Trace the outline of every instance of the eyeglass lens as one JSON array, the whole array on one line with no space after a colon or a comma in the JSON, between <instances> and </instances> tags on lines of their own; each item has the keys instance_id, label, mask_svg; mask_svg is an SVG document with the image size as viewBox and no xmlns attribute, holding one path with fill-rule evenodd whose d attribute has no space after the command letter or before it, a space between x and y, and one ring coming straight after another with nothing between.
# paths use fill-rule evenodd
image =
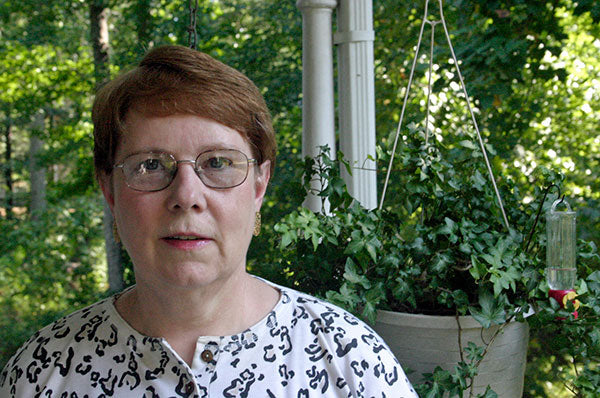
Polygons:
<instances>
[{"instance_id":1,"label":"eyeglass lens","mask_svg":"<svg viewBox=\"0 0 600 398\"><path fill-rule=\"evenodd\" d=\"M126 158L122 164L115 167L121 167L127 184L130 188L141 191L159 191L170 185L176 174L180 163L191 162L184 160L177 161L170 153L154 152L134 154ZM196 173L205 185L212 188L229 188L237 186L244 182L248 173L248 164L254 160L249 160L244 153L231 149L213 150L201 153L195 160L194 165Z\"/></svg>"}]
</instances>

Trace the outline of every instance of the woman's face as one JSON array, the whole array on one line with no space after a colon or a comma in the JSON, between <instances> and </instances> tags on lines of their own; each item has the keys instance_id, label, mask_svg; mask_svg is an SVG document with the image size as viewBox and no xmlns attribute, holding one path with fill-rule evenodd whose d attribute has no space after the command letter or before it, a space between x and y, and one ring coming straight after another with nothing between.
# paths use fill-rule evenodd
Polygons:
<instances>
[{"instance_id":1,"label":"woman's face","mask_svg":"<svg viewBox=\"0 0 600 398\"><path fill-rule=\"evenodd\" d=\"M260 166L249 165L248 178L240 186L224 189L213 189L202 184L191 163L180 163L177 174L171 184L163 190L155 192L140 192L127 187L122 170L114 169L112 180L109 176L101 180L102 189L115 217L120 237L133 262L137 282L162 287L196 288L226 281L232 275L245 271L246 254L252 235L256 213L260 208L269 178L269 161ZM169 152L178 160L194 160L201 153L210 149L236 149L252 159L251 147L238 132L212 120L190 115L176 115L164 117L148 117L132 111L127 118L127 130L119 144L116 156L117 164L133 153L152 151Z\"/></svg>"}]
</instances>

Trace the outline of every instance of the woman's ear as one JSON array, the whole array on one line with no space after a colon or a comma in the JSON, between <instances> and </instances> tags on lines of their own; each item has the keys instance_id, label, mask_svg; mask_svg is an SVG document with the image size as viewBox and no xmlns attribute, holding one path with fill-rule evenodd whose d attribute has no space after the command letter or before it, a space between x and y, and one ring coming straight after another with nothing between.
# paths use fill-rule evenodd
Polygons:
<instances>
[{"instance_id":1,"label":"woman's ear","mask_svg":"<svg viewBox=\"0 0 600 398\"><path fill-rule=\"evenodd\" d=\"M258 166L255 175L255 207L256 211L259 211L262 205L262 204L270 178L270 167L271 163L270 160L265 160L262 164Z\"/></svg>"},{"instance_id":2,"label":"woman's ear","mask_svg":"<svg viewBox=\"0 0 600 398\"><path fill-rule=\"evenodd\" d=\"M103 172L98 172L98 182L99 184L105 199L109 206L112 213L114 205L114 193L112 181L112 176L107 174Z\"/></svg>"}]
</instances>

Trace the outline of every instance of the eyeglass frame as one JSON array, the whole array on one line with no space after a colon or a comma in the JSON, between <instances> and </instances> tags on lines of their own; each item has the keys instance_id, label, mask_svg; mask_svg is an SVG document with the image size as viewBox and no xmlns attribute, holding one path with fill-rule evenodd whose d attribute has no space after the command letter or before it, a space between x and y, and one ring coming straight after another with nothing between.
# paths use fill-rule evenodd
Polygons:
<instances>
[{"instance_id":1,"label":"eyeglass frame","mask_svg":"<svg viewBox=\"0 0 600 398\"><path fill-rule=\"evenodd\" d=\"M192 165L195 172L199 179L206 187L217 190L234 188L243 184L247 179L249 173L250 165L251 164L257 165L257 159L248 157L245 153L239 150L231 148L224 148L222 149L210 149L199 153L194 160L188 159L177 160L172 153L163 151L142 151L133 153L125 157L121 163L113 165L113 169L120 168L123 174L126 185L131 189L140 192L158 192L168 188L174 180L179 170L179 163L187 163ZM128 158L141 154L160 154L167 155L173 159L175 163L175 170L168 184L163 188L151 190L142 190L132 187L129 183L124 170L124 165ZM246 159L247 166L245 175L241 182L232 186L222 187L216 187L208 185L201 177L202 169L199 169L196 165L197 160L204 154L210 152L216 152L219 151L234 151L243 155Z\"/></svg>"}]
</instances>

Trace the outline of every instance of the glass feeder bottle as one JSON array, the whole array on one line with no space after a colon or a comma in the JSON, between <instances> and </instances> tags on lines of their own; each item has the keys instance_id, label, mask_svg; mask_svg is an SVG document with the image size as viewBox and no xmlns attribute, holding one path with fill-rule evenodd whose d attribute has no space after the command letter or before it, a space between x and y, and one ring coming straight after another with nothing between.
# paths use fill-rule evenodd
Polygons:
<instances>
[{"instance_id":1,"label":"glass feeder bottle","mask_svg":"<svg viewBox=\"0 0 600 398\"><path fill-rule=\"evenodd\" d=\"M576 274L576 212L571 210L570 205L564 200L559 199L554 202L546 216L547 240L547 265L546 274L547 282L551 291L571 291L575 288ZM556 208L561 203L566 206L566 211L557 211Z\"/></svg>"}]
</instances>

